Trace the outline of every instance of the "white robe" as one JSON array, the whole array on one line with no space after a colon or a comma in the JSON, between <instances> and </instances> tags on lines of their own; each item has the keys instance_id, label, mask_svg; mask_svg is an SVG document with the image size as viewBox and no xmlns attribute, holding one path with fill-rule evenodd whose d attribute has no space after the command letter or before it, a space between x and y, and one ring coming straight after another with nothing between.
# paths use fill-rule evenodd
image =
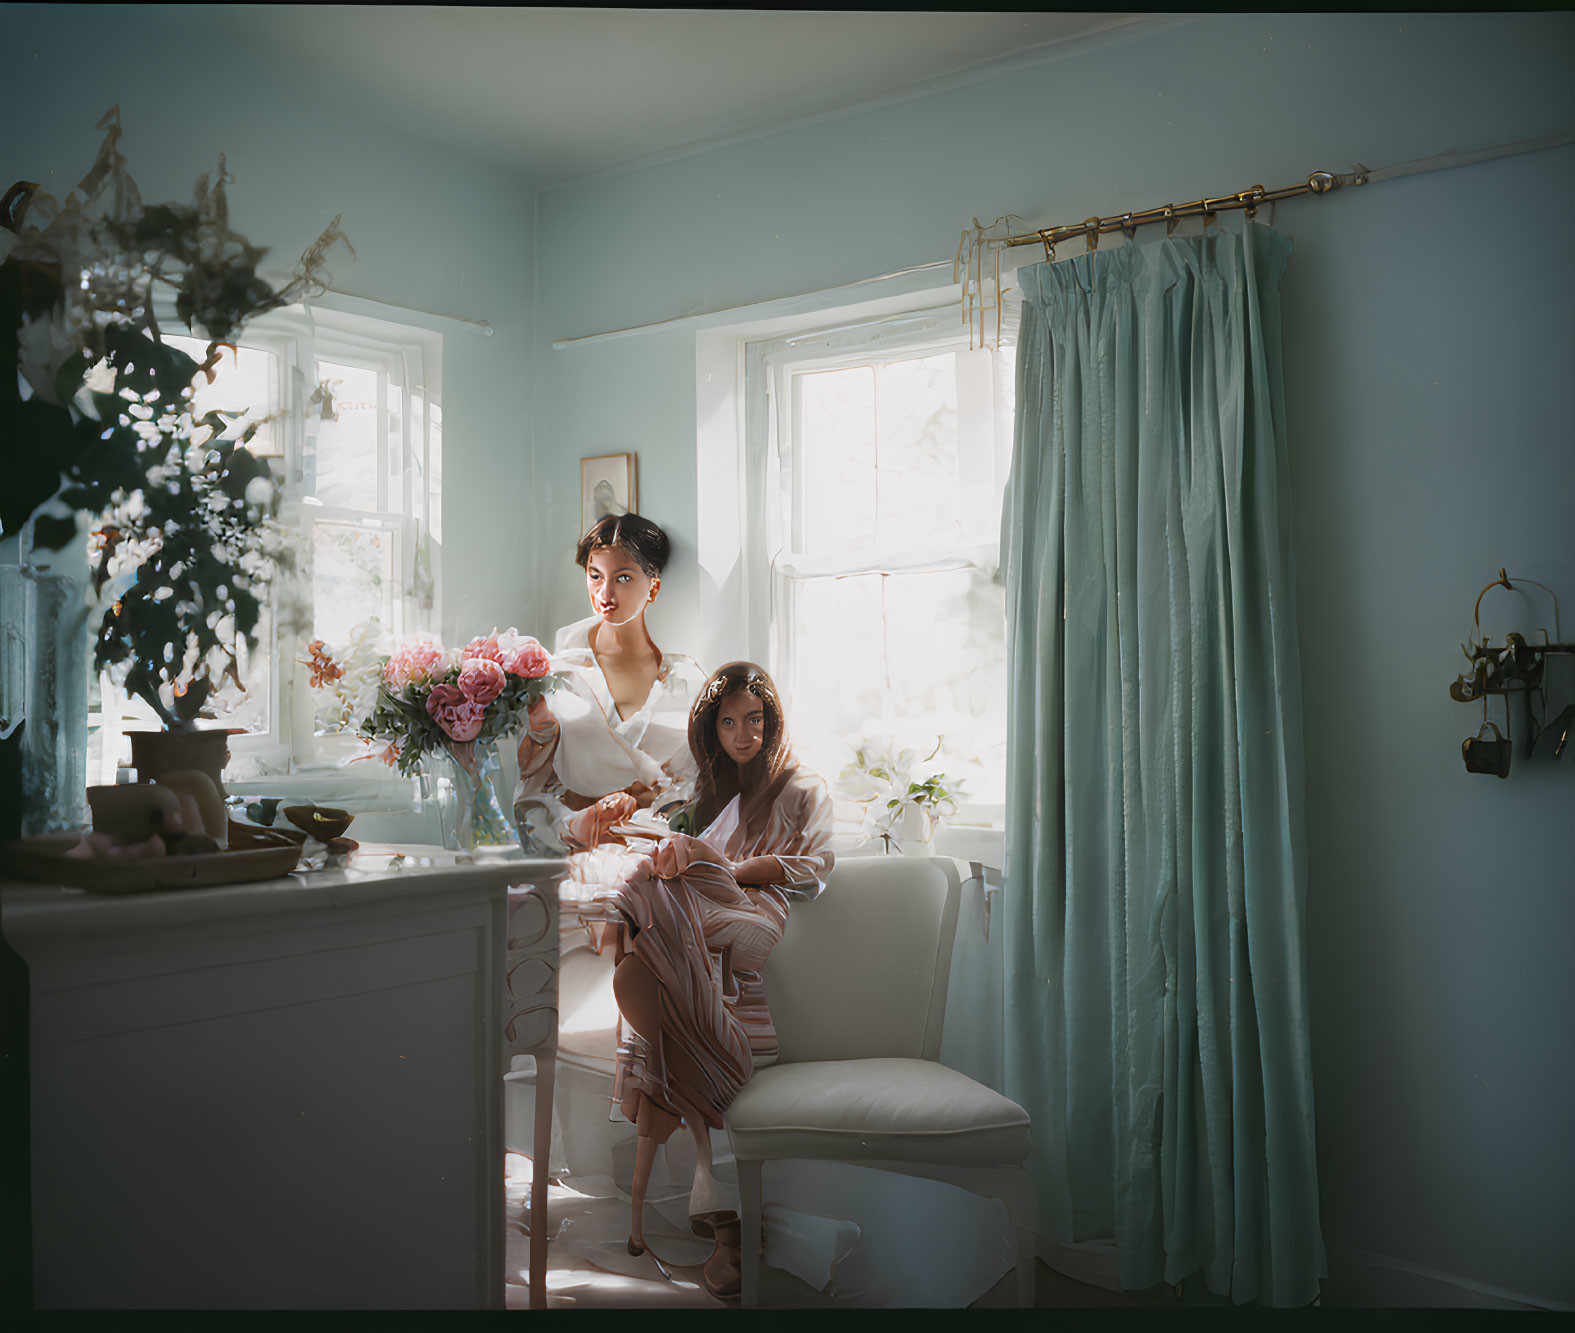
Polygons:
<instances>
[{"instance_id":1,"label":"white robe","mask_svg":"<svg viewBox=\"0 0 1575 1333\"><path fill-rule=\"evenodd\" d=\"M533 737L553 746L548 762L522 774L515 790L515 815L543 851L561 853L571 811L563 800L567 793L594 799L642 783L656 791L655 808L690 799L697 770L689 750L687 732L690 707L706 679L697 662L686 655L662 653L656 679L644 703L626 719L619 713L609 684L590 647L589 632L601 619L594 615L558 630L550 666L564 676L564 683L544 697L557 724L555 738Z\"/></svg>"}]
</instances>

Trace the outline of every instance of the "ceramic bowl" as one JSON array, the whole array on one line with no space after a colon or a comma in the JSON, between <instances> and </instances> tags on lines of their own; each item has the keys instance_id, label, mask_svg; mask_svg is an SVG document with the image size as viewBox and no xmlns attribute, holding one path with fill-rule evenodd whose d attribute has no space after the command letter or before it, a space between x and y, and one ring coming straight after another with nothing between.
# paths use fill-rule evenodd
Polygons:
<instances>
[{"instance_id":1,"label":"ceramic bowl","mask_svg":"<svg viewBox=\"0 0 1575 1333\"><path fill-rule=\"evenodd\" d=\"M289 822L312 838L324 843L343 836L353 821L353 816L344 810L307 804L282 807L282 812Z\"/></svg>"}]
</instances>

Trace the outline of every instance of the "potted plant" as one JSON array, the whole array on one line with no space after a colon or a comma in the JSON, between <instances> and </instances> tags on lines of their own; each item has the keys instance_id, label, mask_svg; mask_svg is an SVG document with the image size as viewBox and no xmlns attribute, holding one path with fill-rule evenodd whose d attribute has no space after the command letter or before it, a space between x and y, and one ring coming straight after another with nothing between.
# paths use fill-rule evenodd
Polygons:
<instances>
[{"instance_id":1,"label":"potted plant","mask_svg":"<svg viewBox=\"0 0 1575 1333\"><path fill-rule=\"evenodd\" d=\"M888 735L864 735L853 744L854 758L842 771L838 784L838 793L864 807L862 833L867 845L880 845L888 854L894 850L909 854L926 855L932 850L935 824L946 814L955 813L963 783L938 770L918 778L914 770L935 760L943 742L938 738L935 746L922 761L915 749L898 746Z\"/></svg>"},{"instance_id":2,"label":"potted plant","mask_svg":"<svg viewBox=\"0 0 1575 1333\"><path fill-rule=\"evenodd\" d=\"M87 575L100 608L93 662L120 674L126 690L147 702L171 735L190 737L224 683L240 684L239 653L255 644L263 586L284 554L273 525L280 497L270 471L246 448L257 425L238 428L239 414L214 411L192 418L193 379L201 372L212 382L219 359L248 319L326 289L325 253L340 236L338 217L305 253L290 280L276 288L256 271L266 253L229 226L224 157L215 175L199 175L192 202L144 206L118 146L122 134L117 107L99 122L105 136L93 168L59 204L32 182L18 181L0 200L0 328L14 331L15 373L0 372L0 436L13 444L0 500L0 539L15 546L11 562L36 567L41 552L68 552L91 530ZM202 364L164 340L155 308L167 300L186 329L209 344ZM43 714L30 702L26 731L57 730L63 749L85 725L85 695L80 716ZM220 729L202 742L211 753L172 760L175 766L222 770L227 733ZM24 796L39 797L51 777L23 767ZM81 804L81 793L61 790L57 797Z\"/></svg>"}]
</instances>

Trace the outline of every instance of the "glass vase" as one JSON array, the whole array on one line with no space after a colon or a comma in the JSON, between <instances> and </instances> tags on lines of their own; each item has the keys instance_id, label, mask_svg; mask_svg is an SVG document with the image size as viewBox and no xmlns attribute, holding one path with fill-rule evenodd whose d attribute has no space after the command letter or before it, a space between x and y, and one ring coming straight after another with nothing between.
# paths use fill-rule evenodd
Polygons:
<instances>
[{"instance_id":1,"label":"glass vase","mask_svg":"<svg viewBox=\"0 0 1575 1333\"><path fill-rule=\"evenodd\" d=\"M89 640L87 634L88 604L85 581L72 575L24 567L18 572L7 571L5 621L11 625L14 611L21 610L23 652L6 654L8 668L13 671L25 654L26 691L20 742L22 794L21 830L24 836L81 831L89 826L86 791Z\"/></svg>"},{"instance_id":2,"label":"glass vase","mask_svg":"<svg viewBox=\"0 0 1575 1333\"><path fill-rule=\"evenodd\" d=\"M500 792L500 765L492 743L476 743L467 762L450 751L439 751L423 759L429 797L436 802L443 847L463 860L472 860L478 847L511 846L516 842L512 826L505 814Z\"/></svg>"}]
</instances>

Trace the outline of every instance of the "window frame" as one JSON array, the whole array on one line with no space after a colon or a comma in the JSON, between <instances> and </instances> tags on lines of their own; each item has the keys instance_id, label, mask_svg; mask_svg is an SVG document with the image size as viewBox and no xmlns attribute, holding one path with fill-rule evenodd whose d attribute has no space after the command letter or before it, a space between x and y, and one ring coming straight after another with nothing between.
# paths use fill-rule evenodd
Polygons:
<instances>
[{"instance_id":1,"label":"window frame","mask_svg":"<svg viewBox=\"0 0 1575 1333\"><path fill-rule=\"evenodd\" d=\"M368 522L397 533L398 585L390 634L400 637L420 630L437 631L441 621L442 333L427 327L431 319L410 311L411 323L336 307L356 302L330 294L254 317L233 341L241 347L271 352L277 357L277 451L264 457L284 493L279 520L309 550L315 521ZM265 770L260 775L226 779L230 791L266 794L276 787L304 795L328 792L409 799L411 781L374 764L344 765L370 752L361 740L345 733L316 734L317 699L302 661L311 636L309 619L297 633L281 625L279 586L272 584L266 596L269 645L258 642L255 654L269 653L269 730L231 736L233 756ZM378 371L378 511L318 504L304 492L309 447L315 449L316 431L309 431L305 413L323 361ZM120 745L128 702L124 691L114 686L119 703L111 726L102 689L97 720L106 745ZM191 337L178 317L170 293L155 294L154 314L172 336ZM400 395L398 444L390 443L390 406L396 373ZM303 569L292 592L311 611L311 590ZM112 758L105 752L100 761L106 770ZM406 313L389 306L390 316Z\"/></svg>"},{"instance_id":2,"label":"window frame","mask_svg":"<svg viewBox=\"0 0 1575 1333\"><path fill-rule=\"evenodd\" d=\"M787 696L794 692L789 635L797 586L807 579L865 574L894 575L976 567L999 579L1000 548L998 523L987 564L977 559L984 547L964 545L958 554L937 559L920 552L879 554L868 560L811 560L798 556L804 503L800 440L802 414L797 410L795 378L801 374L916 359L927 354L977 352L966 326L960 328L955 300L744 343L741 348L743 475L742 555L745 569L756 571L745 592L746 632L756 660L764 661ZM1001 489L1005 487L1011 449L1010 413L1001 421L1003 365L992 360L989 389L993 460ZM1005 817L1003 803L961 800L956 820L1000 827ZM992 349L990 355L1015 357L1014 341ZM1005 363L1004 379L1010 381L1011 361ZM783 493L790 497L784 514Z\"/></svg>"}]
</instances>

